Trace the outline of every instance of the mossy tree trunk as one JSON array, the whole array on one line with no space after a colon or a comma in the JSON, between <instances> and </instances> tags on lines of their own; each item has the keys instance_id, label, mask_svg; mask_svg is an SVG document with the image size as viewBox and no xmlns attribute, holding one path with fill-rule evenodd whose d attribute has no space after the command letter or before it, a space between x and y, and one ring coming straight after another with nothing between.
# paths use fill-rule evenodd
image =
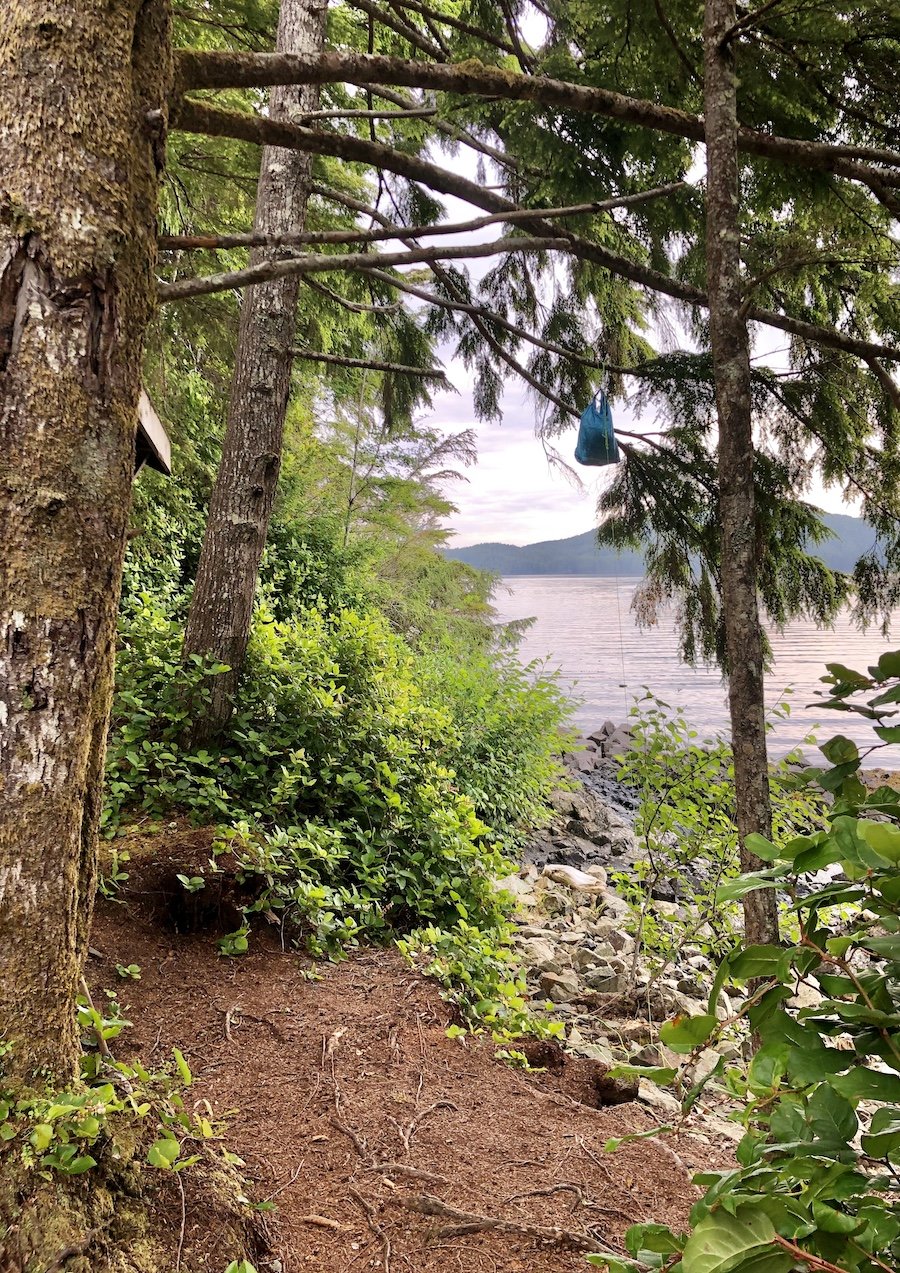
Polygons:
<instances>
[{"instance_id":1,"label":"mossy tree trunk","mask_svg":"<svg viewBox=\"0 0 900 1273\"><path fill-rule=\"evenodd\" d=\"M226 665L230 671L215 678L210 709L194 724L195 738L211 737L225 725L231 713L232 696L246 655L259 570L270 522L281 460L284 426L292 378L292 350L295 340L299 280L296 276L277 279L250 289L243 296L227 426L185 634L184 656L202 655ZM262 155L254 228L258 232L276 235L303 230L309 193L312 157L307 153L266 146ZM281 0L277 43L278 51L314 55L324 47L327 0ZM269 118L286 121L316 108L319 96L318 85L275 87L270 92ZM251 255L251 263L262 262L280 253L258 248Z\"/></svg>"},{"instance_id":2,"label":"mossy tree trunk","mask_svg":"<svg viewBox=\"0 0 900 1273\"><path fill-rule=\"evenodd\" d=\"M96 873L98 817L113 667L116 616L132 480L143 335L153 305L157 191L170 71L168 0L4 0L0 31L0 443L0 946L0 1022L5 1040L15 1045L3 1068L22 1084L46 1077L64 1084L78 1071L74 1002L90 922Z\"/></svg>"},{"instance_id":3,"label":"mossy tree trunk","mask_svg":"<svg viewBox=\"0 0 900 1273\"><path fill-rule=\"evenodd\" d=\"M745 314L741 266L737 91L733 43L727 36L737 19L735 0L706 0L704 39L704 104L707 162L707 260L710 330L719 428L718 461L722 539L721 582L728 668L728 689L734 759L737 821L743 870L754 870L763 865L744 845L749 833L772 834L764 703L764 637L760 619L757 580L758 567L751 398L750 338ZM776 898L770 889L748 893L744 902L746 944L759 944L778 941Z\"/></svg>"}]
</instances>

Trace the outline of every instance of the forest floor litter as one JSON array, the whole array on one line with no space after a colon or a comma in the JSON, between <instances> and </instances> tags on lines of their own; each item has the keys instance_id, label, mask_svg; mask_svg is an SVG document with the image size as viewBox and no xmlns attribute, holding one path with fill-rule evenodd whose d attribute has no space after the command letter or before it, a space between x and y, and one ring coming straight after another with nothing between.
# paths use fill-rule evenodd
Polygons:
<instances>
[{"instance_id":1,"label":"forest floor litter","mask_svg":"<svg viewBox=\"0 0 900 1273\"><path fill-rule=\"evenodd\" d=\"M391 949L364 949L339 964L314 960L281 946L276 928L254 935L247 955L223 958L216 939L228 929L230 899L218 899L225 914L200 916L202 931L179 931L171 921L166 881L208 852L208 833L173 828L145 837L145 854L133 862L117 901L101 900L95 917L88 977L97 992L114 991L133 1026L116 1041L120 1055L137 1054L151 1068L181 1049L195 1076L187 1098L224 1125L219 1146L244 1159L248 1197L275 1202L277 1209L260 1217L268 1248L255 1256L259 1273L345 1273L350 1270L482 1273L549 1273L586 1268L585 1252L602 1249L624 1254L622 1236L630 1224L651 1220L683 1227L697 1194L689 1175L701 1167L730 1165L732 1138L707 1134L698 1123L663 1139L651 1137L605 1153L606 1139L651 1130L662 1120L659 1111L636 1099L610 1106L605 1061L565 1055L552 1044L531 1058L547 1065L543 1072L519 1071L496 1057L491 1037L448 1038L453 1012L435 985ZM242 1252L228 1251L187 1170L181 1217L174 1192L172 1224L184 1273L219 1273ZM116 966L140 965L140 980L119 979Z\"/></svg>"}]
</instances>

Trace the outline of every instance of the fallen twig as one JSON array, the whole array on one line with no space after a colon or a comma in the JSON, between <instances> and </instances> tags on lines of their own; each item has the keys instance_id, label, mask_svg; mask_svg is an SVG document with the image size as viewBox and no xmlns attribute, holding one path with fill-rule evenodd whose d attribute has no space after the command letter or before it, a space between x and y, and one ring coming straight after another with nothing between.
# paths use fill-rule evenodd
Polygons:
<instances>
[{"instance_id":1,"label":"fallen twig","mask_svg":"<svg viewBox=\"0 0 900 1273\"><path fill-rule=\"evenodd\" d=\"M384 1229L378 1221L376 1208L356 1190L348 1186L348 1192L363 1210L368 1224L371 1230L381 1243L384 1273L390 1273L390 1266L392 1251L390 1239Z\"/></svg>"},{"instance_id":2,"label":"fallen twig","mask_svg":"<svg viewBox=\"0 0 900 1273\"><path fill-rule=\"evenodd\" d=\"M347 1137L352 1142L358 1153L364 1162L370 1162L371 1158L366 1141L345 1124L334 1114L330 1121L334 1127Z\"/></svg>"},{"instance_id":3,"label":"fallen twig","mask_svg":"<svg viewBox=\"0 0 900 1273\"><path fill-rule=\"evenodd\" d=\"M342 1224L334 1219L316 1214L300 1215L298 1219L300 1222L337 1231L349 1231L350 1227Z\"/></svg>"},{"instance_id":4,"label":"fallen twig","mask_svg":"<svg viewBox=\"0 0 900 1273\"><path fill-rule=\"evenodd\" d=\"M439 1238L458 1236L481 1231L493 1231L518 1234L592 1253L597 1250L597 1240L586 1233L579 1233L557 1227L528 1225L520 1222L461 1211L431 1195L419 1194L403 1199L405 1205L421 1214L454 1220L456 1224L442 1227L438 1232Z\"/></svg>"},{"instance_id":5,"label":"fallen twig","mask_svg":"<svg viewBox=\"0 0 900 1273\"><path fill-rule=\"evenodd\" d=\"M366 1171L374 1171L389 1175L394 1174L401 1174L412 1178L447 1184L451 1183L447 1177L403 1163L386 1162L384 1163L373 1163L365 1168Z\"/></svg>"},{"instance_id":6,"label":"fallen twig","mask_svg":"<svg viewBox=\"0 0 900 1273\"><path fill-rule=\"evenodd\" d=\"M396 1120L392 1119L400 1135L404 1148L404 1152L408 1156L411 1151L411 1138L420 1125L428 1115L442 1108L447 1108L456 1111L458 1107L449 1100L439 1100L416 1115L405 1128Z\"/></svg>"}]
</instances>

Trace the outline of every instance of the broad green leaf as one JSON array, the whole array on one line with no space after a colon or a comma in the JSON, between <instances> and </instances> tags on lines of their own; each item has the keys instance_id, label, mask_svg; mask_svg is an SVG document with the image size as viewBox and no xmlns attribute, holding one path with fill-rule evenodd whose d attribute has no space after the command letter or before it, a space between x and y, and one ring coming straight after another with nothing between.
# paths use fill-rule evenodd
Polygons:
<instances>
[{"instance_id":1,"label":"broad green leaf","mask_svg":"<svg viewBox=\"0 0 900 1273\"><path fill-rule=\"evenodd\" d=\"M900 1105L900 1074L873 1070L864 1066L858 1065L848 1073L831 1077L827 1081L837 1092L851 1100L873 1100Z\"/></svg>"},{"instance_id":2,"label":"broad green leaf","mask_svg":"<svg viewBox=\"0 0 900 1273\"><path fill-rule=\"evenodd\" d=\"M173 1048L173 1055L180 1075L185 1086L187 1087L191 1085L193 1081L193 1077L190 1069L181 1051L177 1048Z\"/></svg>"},{"instance_id":3,"label":"broad green leaf","mask_svg":"<svg viewBox=\"0 0 900 1273\"><path fill-rule=\"evenodd\" d=\"M180 1152L180 1144L176 1139L167 1137L157 1140L150 1148L147 1155L147 1162L153 1166L165 1169L171 1169Z\"/></svg>"},{"instance_id":4,"label":"broad green leaf","mask_svg":"<svg viewBox=\"0 0 900 1273\"><path fill-rule=\"evenodd\" d=\"M812 1203L812 1213L818 1228L824 1232L832 1234L847 1234L855 1232L864 1227L857 1218L813 1198Z\"/></svg>"},{"instance_id":5,"label":"broad green leaf","mask_svg":"<svg viewBox=\"0 0 900 1273\"><path fill-rule=\"evenodd\" d=\"M782 964L785 952L783 947L772 945L747 946L730 960L730 969L733 979L741 981L748 981L756 978L775 975Z\"/></svg>"},{"instance_id":6,"label":"broad green leaf","mask_svg":"<svg viewBox=\"0 0 900 1273\"><path fill-rule=\"evenodd\" d=\"M68 1161L62 1169L69 1175L75 1175L82 1174L89 1170L96 1165L96 1161L91 1155L80 1155Z\"/></svg>"},{"instance_id":7,"label":"broad green leaf","mask_svg":"<svg viewBox=\"0 0 900 1273\"><path fill-rule=\"evenodd\" d=\"M759 1266L760 1272L764 1266L766 1273L788 1273L794 1263L792 1257L774 1244L776 1233L773 1223L764 1212L743 1207L733 1216L720 1209L708 1215L696 1225L682 1253L682 1273L726 1273L747 1267L746 1263L751 1257L762 1256L768 1263Z\"/></svg>"},{"instance_id":8,"label":"broad green leaf","mask_svg":"<svg viewBox=\"0 0 900 1273\"><path fill-rule=\"evenodd\" d=\"M762 860L771 863L776 861L782 855L775 845L763 836L756 833L751 833L745 837L744 843L747 849Z\"/></svg>"},{"instance_id":9,"label":"broad green leaf","mask_svg":"<svg viewBox=\"0 0 900 1273\"><path fill-rule=\"evenodd\" d=\"M859 835L880 857L893 864L900 862L900 827L885 823L878 823L865 821L858 824Z\"/></svg>"},{"instance_id":10,"label":"broad green leaf","mask_svg":"<svg viewBox=\"0 0 900 1273\"><path fill-rule=\"evenodd\" d=\"M691 1017L677 1016L660 1027L660 1040L677 1053L686 1055L707 1041L717 1026L717 1018L711 1014L701 1014Z\"/></svg>"},{"instance_id":11,"label":"broad green leaf","mask_svg":"<svg viewBox=\"0 0 900 1273\"><path fill-rule=\"evenodd\" d=\"M874 671L881 680L886 680L891 678L900 677L900 651L887 651L881 655L875 668Z\"/></svg>"},{"instance_id":12,"label":"broad green leaf","mask_svg":"<svg viewBox=\"0 0 900 1273\"><path fill-rule=\"evenodd\" d=\"M771 888L775 886L775 876L772 868L764 871L745 874L719 887L716 893L716 899L717 903L734 900L738 900L750 892L762 888Z\"/></svg>"},{"instance_id":13,"label":"broad green leaf","mask_svg":"<svg viewBox=\"0 0 900 1273\"><path fill-rule=\"evenodd\" d=\"M839 765L858 760L859 755L858 748L855 742L843 735L837 735L829 740L819 748L832 765Z\"/></svg>"},{"instance_id":14,"label":"broad green leaf","mask_svg":"<svg viewBox=\"0 0 900 1273\"><path fill-rule=\"evenodd\" d=\"M869 1131L861 1140L863 1151L874 1158L884 1158L894 1151L900 1149L900 1108L881 1108L873 1115Z\"/></svg>"},{"instance_id":15,"label":"broad green leaf","mask_svg":"<svg viewBox=\"0 0 900 1273\"><path fill-rule=\"evenodd\" d=\"M54 1133L52 1125L45 1123L40 1123L35 1126L30 1137L31 1142L35 1149L40 1153L44 1152L52 1142Z\"/></svg>"}]
</instances>

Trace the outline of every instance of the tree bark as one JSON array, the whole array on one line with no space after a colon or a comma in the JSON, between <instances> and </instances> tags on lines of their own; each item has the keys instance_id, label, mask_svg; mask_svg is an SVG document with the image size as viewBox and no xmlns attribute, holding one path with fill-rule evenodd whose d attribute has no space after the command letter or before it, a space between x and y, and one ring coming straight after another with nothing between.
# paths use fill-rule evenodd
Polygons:
<instances>
[{"instance_id":1,"label":"tree bark","mask_svg":"<svg viewBox=\"0 0 900 1273\"><path fill-rule=\"evenodd\" d=\"M202 655L227 665L230 670L214 679L209 712L194 724L195 738L214 736L229 719L235 686L246 654L260 563L266 540L280 466L284 425L290 390L299 278L287 275L250 290L243 299L226 431L185 635L184 655ZM303 229L310 188L311 155L267 146L262 155L254 228L255 233L277 236ZM282 0L278 32L278 50L315 56L323 50L327 0ZM274 87L270 93L269 117L282 122L316 109L320 95L317 86ZM261 249L251 254L251 265L277 258L279 250Z\"/></svg>"},{"instance_id":2,"label":"tree bark","mask_svg":"<svg viewBox=\"0 0 900 1273\"><path fill-rule=\"evenodd\" d=\"M706 0L704 31L704 93L707 163L707 271L711 341L718 415L718 460L722 538L721 586L728 668L728 690L735 775L736 814L743 870L752 871L764 865L745 846L747 834L772 835L764 704L764 638L759 615L751 394L750 339L743 304L740 239L740 193L738 143L737 86L732 45L723 38L737 20L735 0ZM775 892L760 889L744 898L746 944L770 943L779 939Z\"/></svg>"},{"instance_id":3,"label":"tree bark","mask_svg":"<svg viewBox=\"0 0 900 1273\"><path fill-rule=\"evenodd\" d=\"M18 1082L73 1080L79 1066L73 1005L92 911L105 739L112 684L116 616L133 472L142 343L154 299L156 195L171 74L167 0L6 0L0 35L0 510L3 549L0 565L0 1015L4 1041L14 1045L3 1066Z\"/></svg>"}]
</instances>

